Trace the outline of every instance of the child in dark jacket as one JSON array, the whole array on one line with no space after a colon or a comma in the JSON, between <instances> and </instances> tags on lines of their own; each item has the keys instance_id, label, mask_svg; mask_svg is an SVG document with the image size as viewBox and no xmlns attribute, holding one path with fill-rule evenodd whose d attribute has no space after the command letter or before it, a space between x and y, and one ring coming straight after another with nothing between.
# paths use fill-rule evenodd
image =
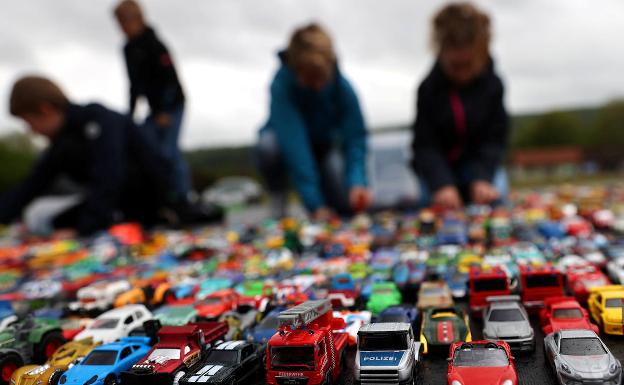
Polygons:
<instances>
[{"instance_id":1,"label":"child in dark jacket","mask_svg":"<svg viewBox=\"0 0 624 385\"><path fill-rule=\"evenodd\" d=\"M491 204L504 199L508 189L506 176L502 168L509 134L509 120L503 102L503 85L495 70L493 61L489 54L490 28L488 16L469 3L456 3L444 7L433 19L433 42L438 56L432 70L418 88L417 115L413 128L413 166L420 179L423 204L434 204L453 209L460 208L464 203Z\"/></svg>"},{"instance_id":2,"label":"child in dark jacket","mask_svg":"<svg viewBox=\"0 0 624 385\"><path fill-rule=\"evenodd\" d=\"M138 98L142 96L146 98L150 108L150 114L141 127L159 147L161 152L174 165L175 179L175 190L182 197L186 197L191 188L190 177L188 167L178 145L184 109L185 97L171 56L167 48L158 37L153 29L145 23L142 10L134 0L123 0L116 7L114 12L117 20L128 40L124 47L124 53L130 85L129 100L129 114L133 116Z\"/></svg>"},{"instance_id":3,"label":"child in dark jacket","mask_svg":"<svg viewBox=\"0 0 624 385\"><path fill-rule=\"evenodd\" d=\"M60 176L66 176L84 188L82 202L54 218L53 225L59 229L72 228L83 236L104 229L117 220L132 220L147 224L154 224L159 209L165 202L172 172L168 162L146 143L141 133L128 117L96 104L82 106L71 103L59 87L48 79L36 76L20 78L15 84L10 95L10 112L28 123L33 132L49 139L49 145L40 156L29 176L15 188L0 196L0 223L8 223L19 218L24 208L34 199L44 194Z\"/></svg>"},{"instance_id":4,"label":"child in dark jacket","mask_svg":"<svg viewBox=\"0 0 624 385\"><path fill-rule=\"evenodd\" d=\"M292 37L288 49L280 54L280 67L271 84L270 116L265 126L261 129L257 148L259 165L273 199L275 216L284 215L289 175L292 180L307 211L318 217L328 217L332 211L345 215L364 209L370 204L371 197L367 185L366 170L367 134L358 99L348 80L342 74L338 66L330 37L322 28L314 24L296 30Z\"/></svg>"}]
</instances>

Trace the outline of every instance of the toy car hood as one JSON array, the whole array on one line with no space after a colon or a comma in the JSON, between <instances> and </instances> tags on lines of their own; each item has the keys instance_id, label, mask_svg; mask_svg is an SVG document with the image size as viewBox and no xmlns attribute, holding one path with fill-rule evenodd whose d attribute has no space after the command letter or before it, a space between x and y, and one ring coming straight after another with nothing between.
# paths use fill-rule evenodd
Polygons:
<instances>
[{"instance_id":1,"label":"toy car hood","mask_svg":"<svg viewBox=\"0 0 624 385\"><path fill-rule=\"evenodd\" d=\"M502 384L504 380L512 379L516 377L512 370L508 365L503 367L490 367L486 368L482 367L454 367L453 369L452 378L463 384L470 383L476 379L476 383L487 384Z\"/></svg>"},{"instance_id":2,"label":"toy car hood","mask_svg":"<svg viewBox=\"0 0 624 385\"><path fill-rule=\"evenodd\" d=\"M169 358L162 356L156 356L151 358L143 360L133 365L132 370L136 372L165 372L169 373L175 371L179 367L182 362L182 359ZM148 358L151 353L147 354Z\"/></svg>"},{"instance_id":3,"label":"toy car hood","mask_svg":"<svg viewBox=\"0 0 624 385\"><path fill-rule=\"evenodd\" d=\"M72 385L76 384L78 385L82 385L87 382L91 384L95 383L99 381L103 381L104 377L112 370L113 366L105 365L78 365L73 367L63 375L67 378L63 385ZM92 381L91 379L95 377Z\"/></svg>"},{"instance_id":4,"label":"toy car hood","mask_svg":"<svg viewBox=\"0 0 624 385\"><path fill-rule=\"evenodd\" d=\"M610 365L613 361L607 353L602 355L590 356L578 356L560 355L560 358L573 369L573 371L585 374L598 373L608 373Z\"/></svg>"},{"instance_id":5,"label":"toy car hood","mask_svg":"<svg viewBox=\"0 0 624 385\"><path fill-rule=\"evenodd\" d=\"M532 329L527 321L519 321L517 322L487 322L484 332L486 334L489 336L495 336L499 338L520 337L524 337L529 335L532 333Z\"/></svg>"},{"instance_id":6,"label":"toy car hood","mask_svg":"<svg viewBox=\"0 0 624 385\"><path fill-rule=\"evenodd\" d=\"M233 376L232 375L234 370L233 367L218 363L208 363L201 365L198 370L187 378L186 382L191 383L205 384L206 383L221 383Z\"/></svg>"}]
</instances>

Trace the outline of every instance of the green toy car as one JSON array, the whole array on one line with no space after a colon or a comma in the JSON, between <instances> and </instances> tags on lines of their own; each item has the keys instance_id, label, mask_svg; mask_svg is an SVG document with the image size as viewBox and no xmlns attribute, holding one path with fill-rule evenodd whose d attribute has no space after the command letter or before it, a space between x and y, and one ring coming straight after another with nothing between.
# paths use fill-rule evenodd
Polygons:
<instances>
[{"instance_id":1,"label":"green toy car","mask_svg":"<svg viewBox=\"0 0 624 385\"><path fill-rule=\"evenodd\" d=\"M26 364L43 364L46 360L52 356L56 349L66 342L59 323L55 320L34 318L30 316L12 325L0 334L0 385L6 385L10 383L11 376L16 369Z\"/></svg>"},{"instance_id":2,"label":"green toy car","mask_svg":"<svg viewBox=\"0 0 624 385\"><path fill-rule=\"evenodd\" d=\"M373 284L370 298L366 305L367 309L373 313L373 315L377 315L390 306L399 305L402 303L402 295L394 282L381 282Z\"/></svg>"},{"instance_id":3,"label":"green toy car","mask_svg":"<svg viewBox=\"0 0 624 385\"><path fill-rule=\"evenodd\" d=\"M423 348L423 353L426 354L433 350L446 354L451 344L460 341L470 342L472 338L469 326L468 316L461 310L457 306L445 308L429 308L424 312L422 320L420 340Z\"/></svg>"},{"instance_id":4,"label":"green toy car","mask_svg":"<svg viewBox=\"0 0 624 385\"><path fill-rule=\"evenodd\" d=\"M163 326L182 326L192 322L197 322L198 313L194 306L190 305L167 305L161 307L154 312L154 318L160 321Z\"/></svg>"}]
</instances>

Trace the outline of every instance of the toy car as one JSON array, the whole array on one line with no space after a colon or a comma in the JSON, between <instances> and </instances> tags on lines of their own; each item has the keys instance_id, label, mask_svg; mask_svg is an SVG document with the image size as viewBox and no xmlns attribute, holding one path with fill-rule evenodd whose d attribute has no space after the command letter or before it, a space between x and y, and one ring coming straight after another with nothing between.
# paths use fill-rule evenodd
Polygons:
<instances>
[{"instance_id":1,"label":"toy car","mask_svg":"<svg viewBox=\"0 0 624 385\"><path fill-rule=\"evenodd\" d=\"M77 291L77 295L78 301L69 304L69 309L72 311L104 311L112 307L117 296L132 289L131 284L126 280L118 280L116 281L103 281L94 283Z\"/></svg>"},{"instance_id":2,"label":"toy car","mask_svg":"<svg viewBox=\"0 0 624 385\"><path fill-rule=\"evenodd\" d=\"M233 289L224 289L213 292L202 300L195 303L195 307L198 313L198 318L206 320L216 320L225 312L236 309L238 302L239 294Z\"/></svg>"},{"instance_id":3,"label":"toy car","mask_svg":"<svg viewBox=\"0 0 624 385\"><path fill-rule=\"evenodd\" d=\"M593 265L588 264L585 266L576 266L568 268L567 277L567 281L568 291L572 292L578 301L582 303L586 303L591 289L595 287L600 287L610 285L610 281L605 274Z\"/></svg>"},{"instance_id":4,"label":"toy car","mask_svg":"<svg viewBox=\"0 0 624 385\"><path fill-rule=\"evenodd\" d=\"M370 323L372 318L372 313L368 311L351 311L344 310L340 311L334 311L333 314L334 318L341 318L345 321L346 327L338 332L345 332L349 334L349 342L350 346L355 345L357 338L357 334L360 328L365 325Z\"/></svg>"},{"instance_id":5,"label":"toy car","mask_svg":"<svg viewBox=\"0 0 624 385\"><path fill-rule=\"evenodd\" d=\"M251 307L247 306L237 308L237 310L229 311L222 314L219 320L228 324L228 332L225 337L226 340L237 340L242 339L244 331L255 325L259 316L259 312Z\"/></svg>"},{"instance_id":6,"label":"toy car","mask_svg":"<svg viewBox=\"0 0 624 385\"><path fill-rule=\"evenodd\" d=\"M275 308L268 313L257 325L252 327L244 332L244 336L247 341L251 342L255 342L264 344L275 334L277 330L279 325L278 318L279 313L285 309L282 308Z\"/></svg>"},{"instance_id":7,"label":"toy car","mask_svg":"<svg viewBox=\"0 0 624 385\"><path fill-rule=\"evenodd\" d=\"M578 303L574 297L552 297L545 300L545 306L540 313L540 321L544 334L547 335L553 332L568 329L584 329L591 330L597 333L599 332L598 327L590 322L588 312Z\"/></svg>"},{"instance_id":8,"label":"toy car","mask_svg":"<svg viewBox=\"0 0 624 385\"><path fill-rule=\"evenodd\" d=\"M482 310L487 306L487 297L494 296L502 296L511 294L511 290L508 277L505 271L500 267L496 266L491 268L485 268L471 267L469 274L469 303L471 315L476 316L482 316Z\"/></svg>"},{"instance_id":9,"label":"toy car","mask_svg":"<svg viewBox=\"0 0 624 385\"><path fill-rule=\"evenodd\" d=\"M396 285L392 282L384 282L382 283L377 283L373 285L372 294L366 305L367 310L371 311L374 316L378 314L389 306L398 305L402 302L402 296Z\"/></svg>"},{"instance_id":10,"label":"toy car","mask_svg":"<svg viewBox=\"0 0 624 385\"><path fill-rule=\"evenodd\" d=\"M537 312L542 308L545 298L550 297L564 296L563 276L555 267L550 264L546 264L539 266L519 265L521 296L524 307L530 312L532 311Z\"/></svg>"},{"instance_id":11,"label":"toy car","mask_svg":"<svg viewBox=\"0 0 624 385\"><path fill-rule=\"evenodd\" d=\"M456 342L450 348L450 356L448 360L447 383L450 385L481 385L488 384L517 385L518 381L513 357L509 345L503 341L475 341L471 342Z\"/></svg>"},{"instance_id":12,"label":"toy car","mask_svg":"<svg viewBox=\"0 0 624 385\"><path fill-rule=\"evenodd\" d=\"M607 273L613 282L620 285L624 284L624 257L621 257L614 259L607 263Z\"/></svg>"},{"instance_id":13,"label":"toy car","mask_svg":"<svg viewBox=\"0 0 624 385\"><path fill-rule=\"evenodd\" d=\"M520 302L520 296L510 296L488 297L488 305L483 312L483 335L484 339L493 340L502 340L508 343L512 350L525 351L535 351L535 337L534 332L530 324L529 316Z\"/></svg>"},{"instance_id":14,"label":"toy car","mask_svg":"<svg viewBox=\"0 0 624 385\"><path fill-rule=\"evenodd\" d=\"M590 330L563 330L547 335L544 339L544 353L547 361L552 369L559 384L571 384L575 383L582 384L621 384L622 378L622 368L619 360L614 357L596 333Z\"/></svg>"},{"instance_id":15,"label":"toy car","mask_svg":"<svg viewBox=\"0 0 624 385\"><path fill-rule=\"evenodd\" d=\"M69 369L60 377L59 384L64 385L78 384L101 385L111 385L119 383L119 380L121 372L127 370L150 350L150 337L134 337L124 337L117 341L96 347L81 361Z\"/></svg>"},{"instance_id":16,"label":"toy car","mask_svg":"<svg viewBox=\"0 0 624 385\"><path fill-rule=\"evenodd\" d=\"M55 352L44 365L30 365L24 366L18 369L12 374L11 385L45 385L49 384L54 385L58 384L61 375L72 366L79 362L98 344L93 343L92 339L88 338L77 341L70 341L58 348Z\"/></svg>"},{"instance_id":17,"label":"toy car","mask_svg":"<svg viewBox=\"0 0 624 385\"><path fill-rule=\"evenodd\" d=\"M409 305L397 305L395 306L391 306L387 308L378 315L375 320L376 323L382 323L395 322L407 323L411 324L414 330L420 315L419 311L416 307Z\"/></svg>"},{"instance_id":18,"label":"toy car","mask_svg":"<svg viewBox=\"0 0 624 385\"><path fill-rule=\"evenodd\" d=\"M441 227L438 231L436 235L436 241L438 245L463 245L467 243L468 239L468 235L467 230L466 223L458 218L446 218L443 222Z\"/></svg>"},{"instance_id":19,"label":"toy car","mask_svg":"<svg viewBox=\"0 0 624 385\"><path fill-rule=\"evenodd\" d=\"M158 319L163 326L182 326L197 321L198 313L194 306L190 305L164 305L153 312L154 319Z\"/></svg>"},{"instance_id":20,"label":"toy car","mask_svg":"<svg viewBox=\"0 0 624 385\"><path fill-rule=\"evenodd\" d=\"M26 318L7 327L0 335L0 380L4 383L8 383L14 370L25 364L43 364L65 341L59 323L54 320L41 319L28 316Z\"/></svg>"},{"instance_id":21,"label":"toy car","mask_svg":"<svg viewBox=\"0 0 624 385\"><path fill-rule=\"evenodd\" d=\"M410 323L372 323L362 327L358 333L358 347L355 358L354 376L357 383L366 384L394 383L399 384L413 384L418 374L421 347L419 342L415 339Z\"/></svg>"},{"instance_id":22,"label":"toy car","mask_svg":"<svg viewBox=\"0 0 624 385\"><path fill-rule=\"evenodd\" d=\"M468 273L463 273L454 266L451 266L446 272L443 276L444 280L448 285L453 297L459 299L466 297L468 293L468 283L469 277Z\"/></svg>"},{"instance_id":23,"label":"toy car","mask_svg":"<svg viewBox=\"0 0 624 385\"><path fill-rule=\"evenodd\" d=\"M195 384L240 384L251 383L250 380L256 377L264 371L264 351L261 344L255 344L244 341L233 341L229 342L224 342L208 350L204 359L196 367L179 380L180 385Z\"/></svg>"},{"instance_id":24,"label":"toy car","mask_svg":"<svg viewBox=\"0 0 624 385\"><path fill-rule=\"evenodd\" d=\"M152 319L152 313L143 305L128 305L123 307L110 310L102 314L94 320L95 321L73 338L77 340L90 337L96 342L109 343L114 341L124 336L128 336L130 332L142 326L144 321Z\"/></svg>"},{"instance_id":25,"label":"toy car","mask_svg":"<svg viewBox=\"0 0 624 385\"><path fill-rule=\"evenodd\" d=\"M331 301L334 308L350 308L354 307L359 296L359 286L349 273L341 273L332 278L327 298Z\"/></svg>"},{"instance_id":26,"label":"toy car","mask_svg":"<svg viewBox=\"0 0 624 385\"><path fill-rule=\"evenodd\" d=\"M437 307L428 308L423 314L423 317L420 336L420 341L422 345L424 354L435 351L443 351L445 354L450 345L458 341L464 341L468 342L472 340L468 318L459 308L455 307L445 308Z\"/></svg>"},{"instance_id":27,"label":"toy car","mask_svg":"<svg viewBox=\"0 0 624 385\"><path fill-rule=\"evenodd\" d=\"M623 308L624 310L624 286L616 285L607 286L594 288L590 290L590 294L587 302L590 314L593 319L602 329L605 334L624 335Z\"/></svg>"},{"instance_id":28,"label":"toy car","mask_svg":"<svg viewBox=\"0 0 624 385\"><path fill-rule=\"evenodd\" d=\"M452 307L454 304L451 291L446 283L441 281L434 282L423 282L419 288L417 306L418 309L425 309L431 307Z\"/></svg>"},{"instance_id":29,"label":"toy car","mask_svg":"<svg viewBox=\"0 0 624 385\"><path fill-rule=\"evenodd\" d=\"M177 385L182 377L191 370L193 370L205 355L206 348L224 337L227 332L227 325L222 322L202 322L183 326L164 326L158 332L158 343L140 357L138 361L120 375L123 385L164 384L172 384Z\"/></svg>"},{"instance_id":30,"label":"toy car","mask_svg":"<svg viewBox=\"0 0 624 385\"><path fill-rule=\"evenodd\" d=\"M12 305L12 302L7 300L0 300L0 333L4 331L9 326L17 321L18 319L17 315L16 315Z\"/></svg>"}]
</instances>

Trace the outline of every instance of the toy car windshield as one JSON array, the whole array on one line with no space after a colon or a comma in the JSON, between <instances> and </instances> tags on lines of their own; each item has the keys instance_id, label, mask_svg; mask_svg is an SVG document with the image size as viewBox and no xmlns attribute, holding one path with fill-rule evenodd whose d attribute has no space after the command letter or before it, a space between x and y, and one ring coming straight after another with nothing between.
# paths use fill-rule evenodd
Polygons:
<instances>
[{"instance_id":1,"label":"toy car windshield","mask_svg":"<svg viewBox=\"0 0 624 385\"><path fill-rule=\"evenodd\" d=\"M117 319L110 319L106 318L104 319L99 319L95 320L93 324L90 327L90 329L114 329L120 321Z\"/></svg>"},{"instance_id":2,"label":"toy car windshield","mask_svg":"<svg viewBox=\"0 0 624 385\"><path fill-rule=\"evenodd\" d=\"M478 292L483 291L502 291L507 290L507 278L495 278L493 279L481 279L474 282L474 291Z\"/></svg>"},{"instance_id":3,"label":"toy car windshield","mask_svg":"<svg viewBox=\"0 0 624 385\"><path fill-rule=\"evenodd\" d=\"M376 322L383 323L392 323L396 322L403 323L407 323L411 322L407 317L405 314L383 314L378 317L378 318Z\"/></svg>"},{"instance_id":4,"label":"toy car windshield","mask_svg":"<svg viewBox=\"0 0 624 385\"><path fill-rule=\"evenodd\" d=\"M395 333L377 333L373 334L359 334L359 351L373 351L396 350L408 350L406 334L402 333L401 334Z\"/></svg>"},{"instance_id":5,"label":"toy car windshield","mask_svg":"<svg viewBox=\"0 0 624 385\"><path fill-rule=\"evenodd\" d=\"M553 313L553 318L560 319L569 319L582 318L583 314L581 310L580 309L572 308L568 308L566 309L555 309Z\"/></svg>"},{"instance_id":6,"label":"toy car windshield","mask_svg":"<svg viewBox=\"0 0 624 385\"><path fill-rule=\"evenodd\" d=\"M444 289L442 288L436 287L434 288L426 288L423 290L423 294L429 296L444 295L445 293Z\"/></svg>"},{"instance_id":7,"label":"toy car windshield","mask_svg":"<svg viewBox=\"0 0 624 385\"><path fill-rule=\"evenodd\" d=\"M605 303L605 307L610 308L624 307L624 298L608 298Z\"/></svg>"},{"instance_id":8,"label":"toy car windshield","mask_svg":"<svg viewBox=\"0 0 624 385\"><path fill-rule=\"evenodd\" d=\"M279 347L271 347L271 365L273 369L278 370L284 368L287 370L301 369L308 370L313 370L315 366L314 348L311 346L283 346Z\"/></svg>"},{"instance_id":9,"label":"toy car windshield","mask_svg":"<svg viewBox=\"0 0 624 385\"><path fill-rule=\"evenodd\" d=\"M489 318L489 322L509 322L524 321L525 319L523 315L519 310L515 309L496 309L491 311Z\"/></svg>"},{"instance_id":10,"label":"toy car windshield","mask_svg":"<svg viewBox=\"0 0 624 385\"><path fill-rule=\"evenodd\" d=\"M607 353L598 338L563 338L560 343L560 355L583 356L604 355Z\"/></svg>"},{"instance_id":11,"label":"toy car windshield","mask_svg":"<svg viewBox=\"0 0 624 385\"><path fill-rule=\"evenodd\" d=\"M540 275L528 276L526 278L526 284L527 288L551 287L555 287L559 286L559 279L557 274L538 274Z\"/></svg>"},{"instance_id":12,"label":"toy car windshield","mask_svg":"<svg viewBox=\"0 0 624 385\"><path fill-rule=\"evenodd\" d=\"M117 351L109 350L97 350L90 353L80 365L111 365L115 364L117 355Z\"/></svg>"},{"instance_id":13,"label":"toy car windshield","mask_svg":"<svg viewBox=\"0 0 624 385\"><path fill-rule=\"evenodd\" d=\"M506 352L498 346L494 347L476 345L469 348L461 347L456 351L453 362L453 365L457 367L504 367L509 365L509 361Z\"/></svg>"},{"instance_id":14,"label":"toy car windshield","mask_svg":"<svg viewBox=\"0 0 624 385\"><path fill-rule=\"evenodd\" d=\"M158 358L164 358L173 360L180 359L180 350L176 348L161 348L159 349L155 349L149 356L147 360L154 360Z\"/></svg>"},{"instance_id":15,"label":"toy car windshield","mask_svg":"<svg viewBox=\"0 0 624 385\"><path fill-rule=\"evenodd\" d=\"M211 350L206 359L206 362L215 363L236 363L238 360L238 355L237 351L215 350Z\"/></svg>"}]
</instances>

